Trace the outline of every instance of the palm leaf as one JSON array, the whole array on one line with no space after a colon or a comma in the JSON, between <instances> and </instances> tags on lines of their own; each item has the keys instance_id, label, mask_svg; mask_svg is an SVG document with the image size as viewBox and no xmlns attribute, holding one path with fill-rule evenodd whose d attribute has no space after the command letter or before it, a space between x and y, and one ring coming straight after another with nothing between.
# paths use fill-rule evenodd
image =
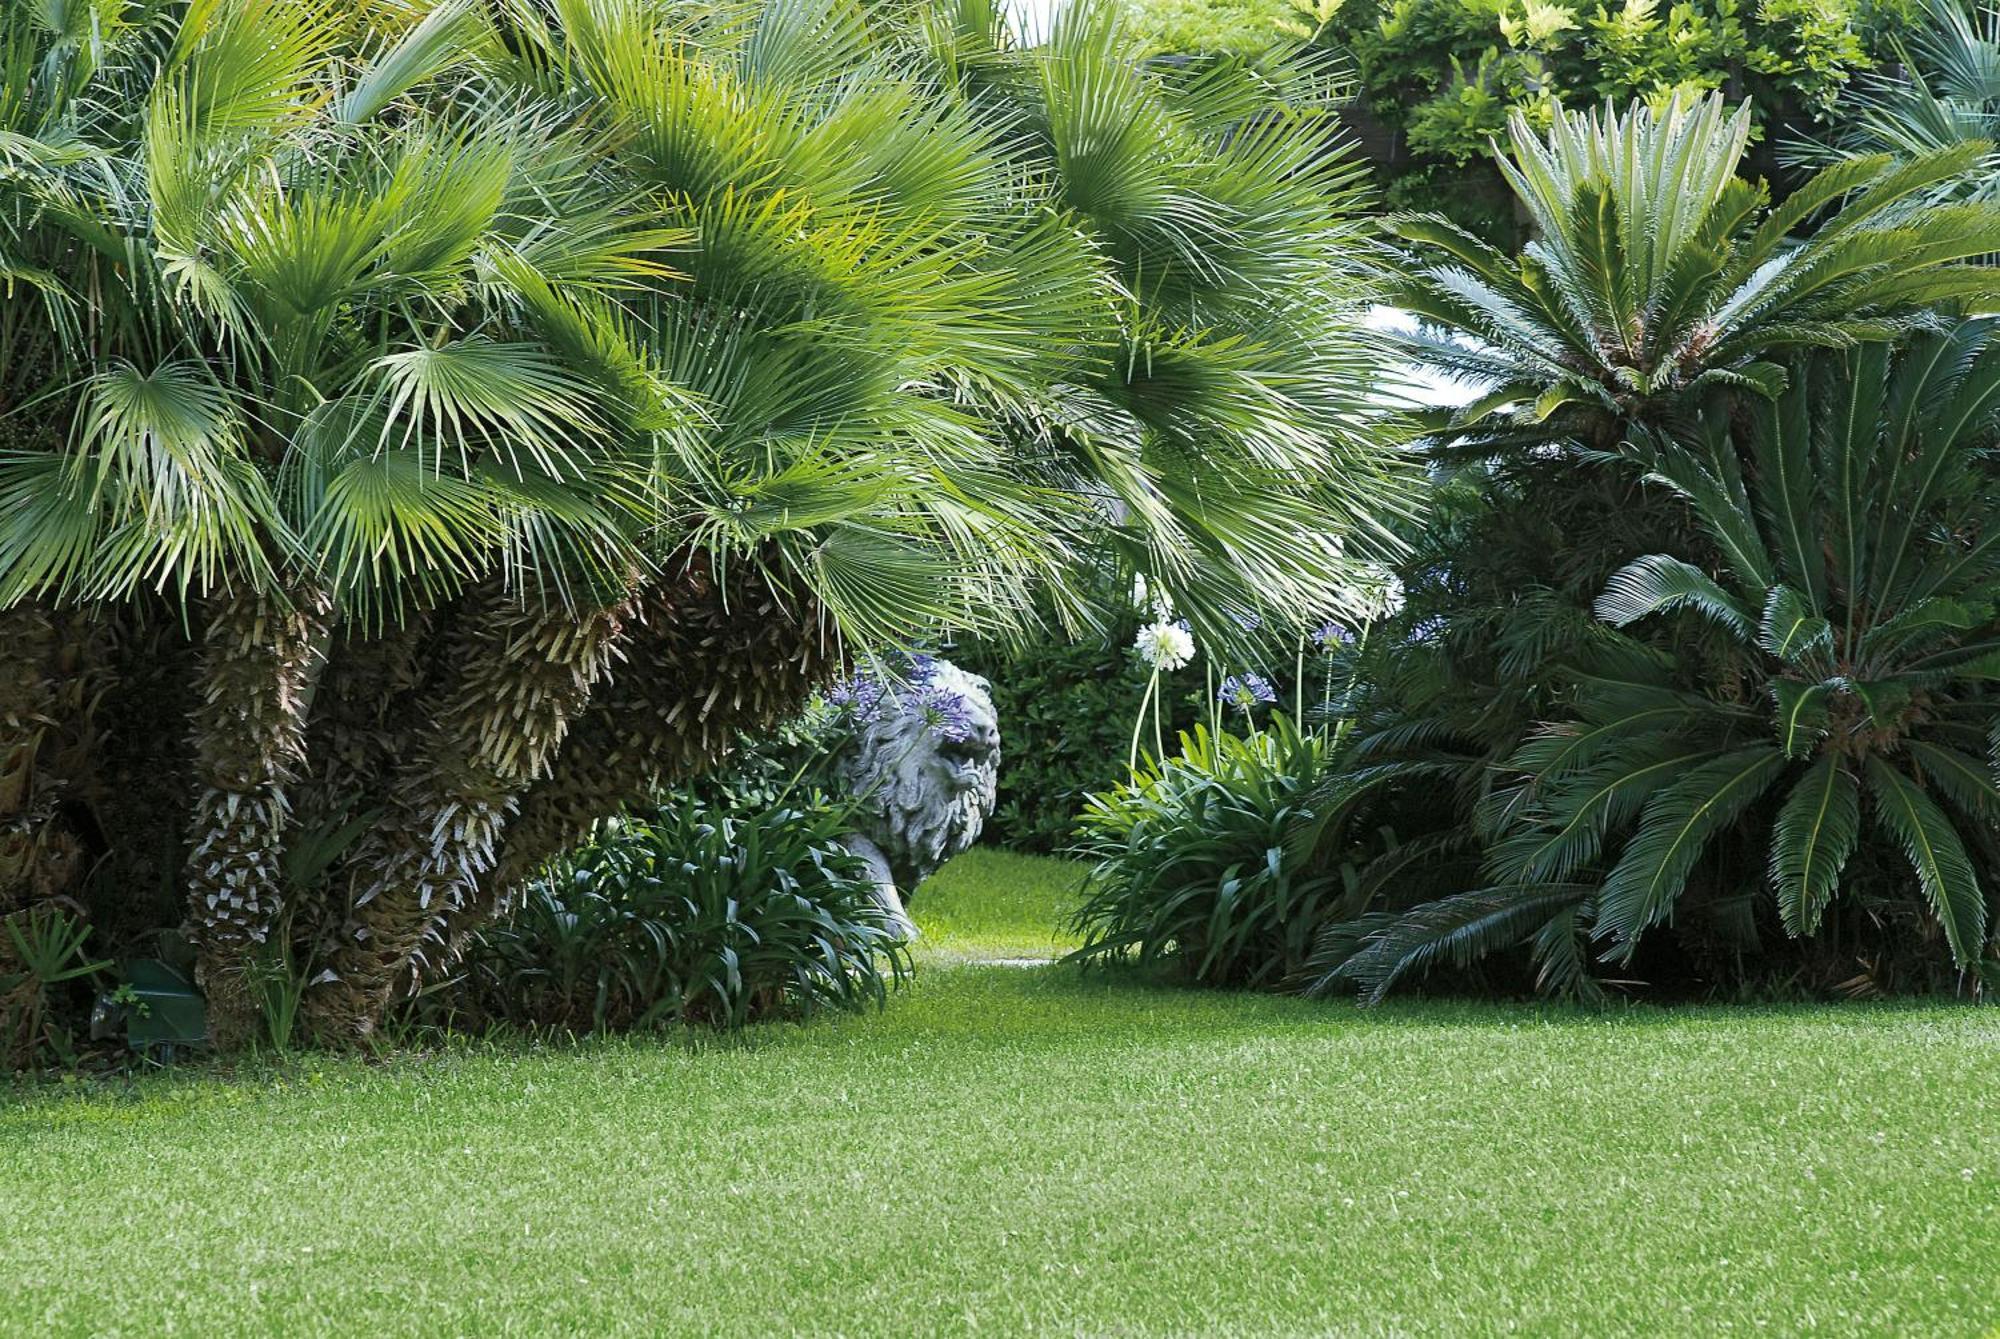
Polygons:
<instances>
[{"instance_id":1,"label":"palm leaf","mask_svg":"<svg viewBox=\"0 0 2000 1339\"><path fill-rule=\"evenodd\" d=\"M1942 811L1913 781L1882 759L1869 759L1868 776L1878 822L1904 848L1922 890L1945 933L1955 963L1963 967L1983 954L1987 911L1984 893L1961 839Z\"/></svg>"},{"instance_id":2,"label":"palm leaf","mask_svg":"<svg viewBox=\"0 0 2000 1339\"><path fill-rule=\"evenodd\" d=\"M1519 944L1558 916L1573 910L1590 896L1587 888L1574 885L1529 885L1478 889L1425 903L1403 914L1370 935L1358 951L1314 984L1313 993L1321 993L1339 980L1358 984L1364 1003L1378 1003L1400 978L1442 959L1463 965L1489 953Z\"/></svg>"},{"instance_id":3,"label":"palm leaf","mask_svg":"<svg viewBox=\"0 0 2000 1339\"><path fill-rule=\"evenodd\" d=\"M1593 606L1598 618L1622 628L1649 616L1679 608L1691 608L1713 619L1747 643L1753 636L1754 620L1742 604L1697 567L1665 554L1651 554L1635 560L1614 574Z\"/></svg>"},{"instance_id":4,"label":"palm leaf","mask_svg":"<svg viewBox=\"0 0 2000 1339\"><path fill-rule=\"evenodd\" d=\"M1761 744L1730 753L1700 765L1653 797L1647 804L1641 823L1597 895L1596 935L1613 940L1624 959L1629 959L1643 931L1667 916L1686 885L1690 873L1710 843L1762 796L1783 770L1784 754Z\"/></svg>"},{"instance_id":5,"label":"palm leaf","mask_svg":"<svg viewBox=\"0 0 2000 1339\"><path fill-rule=\"evenodd\" d=\"M1824 910L1837 888L1842 869L1859 841L1859 786L1853 774L1835 757L1822 757L1798 780L1779 812L1772 835L1770 876L1786 929L1795 936L1816 933Z\"/></svg>"}]
</instances>

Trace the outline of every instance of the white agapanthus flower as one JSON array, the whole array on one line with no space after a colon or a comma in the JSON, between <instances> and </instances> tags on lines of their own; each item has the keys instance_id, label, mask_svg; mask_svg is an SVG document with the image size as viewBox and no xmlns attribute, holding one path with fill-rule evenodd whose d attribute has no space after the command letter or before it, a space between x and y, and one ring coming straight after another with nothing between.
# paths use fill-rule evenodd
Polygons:
<instances>
[{"instance_id":1,"label":"white agapanthus flower","mask_svg":"<svg viewBox=\"0 0 2000 1339\"><path fill-rule=\"evenodd\" d=\"M1197 652L1187 622L1162 619L1140 629L1135 644L1139 656L1149 667L1163 672L1176 670L1191 662Z\"/></svg>"},{"instance_id":2,"label":"white agapanthus flower","mask_svg":"<svg viewBox=\"0 0 2000 1339\"><path fill-rule=\"evenodd\" d=\"M1149 612L1155 621L1172 621L1176 618L1171 595L1164 590L1153 591L1143 573L1134 577L1132 599L1133 607L1138 610Z\"/></svg>"}]
</instances>

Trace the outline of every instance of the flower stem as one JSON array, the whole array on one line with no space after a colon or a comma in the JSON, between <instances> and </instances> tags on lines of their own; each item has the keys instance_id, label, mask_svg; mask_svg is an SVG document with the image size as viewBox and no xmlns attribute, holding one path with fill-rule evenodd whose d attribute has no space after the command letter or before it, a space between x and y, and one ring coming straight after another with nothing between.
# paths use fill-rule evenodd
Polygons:
<instances>
[{"instance_id":1,"label":"flower stem","mask_svg":"<svg viewBox=\"0 0 2000 1339\"><path fill-rule=\"evenodd\" d=\"M1153 703L1160 676L1159 668L1155 666L1151 675L1139 706L1131 741L1127 770L1136 775L1139 743L1146 718L1148 705Z\"/></svg>"},{"instance_id":2,"label":"flower stem","mask_svg":"<svg viewBox=\"0 0 2000 1339\"><path fill-rule=\"evenodd\" d=\"M1302 634L1298 640L1295 668L1295 700L1294 723L1302 728L1304 720L1303 704L1304 698L1304 670L1306 651L1306 637Z\"/></svg>"},{"instance_id":3,"label":"flower stem","mask_svg":"<svg viewBox=\"0 0 2000 1339\"><path fill-rule=\"evenodd\" d=\"M1361 656L1365 649L1369 627L1363 623L1354 646L1354 657L1344 694L1346 701L1346 708L1336 726L1332 738L1332 744L1336 749L1342 741L1352 720L1352 699L1361 668ZM1329 668L1329 682L1332 673Z\"/></svg>"}]
</instances>

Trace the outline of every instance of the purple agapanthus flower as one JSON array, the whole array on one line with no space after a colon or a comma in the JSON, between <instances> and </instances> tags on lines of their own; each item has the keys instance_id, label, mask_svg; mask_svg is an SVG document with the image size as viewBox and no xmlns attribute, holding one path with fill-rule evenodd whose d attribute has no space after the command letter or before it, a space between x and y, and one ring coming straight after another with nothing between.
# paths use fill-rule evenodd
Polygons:
<instances>
[{"instance_id":1,"label":"purple agapanthus flower","mask_svg":"<svg viewBox=\"0 0 2000 1339\"><path fill-rule=\"evenodd\" d=\"M835 685L827 694L827 701L838 710L864 723L876 720L881 712L884 693L884 686L880 679L866 673L858 673Z\"/></svg>"},{"instance_id":2,"label":"purple agapanthus flower","mask_svg":"<svg viewBox=\"0 0 2000 1339\"><path fill-rule=\"evenodd\" d=\"M1231 675L1223 681L1218 696L1224 703L1241 708L1247 712L1257 705L1276 702L1276 692L1270 682L1262 676L1254 673L1247 673L1242 675Z\"/></svg>"},{"instance_id":3,"label":"purple agapanthus flower","mask_svg":"<svg viewBox=\"0 0 2000 1339\"><path fill-rule=\"evenodd\" d=\"M916 709L927 727L939 742L964 743L972 734L971 708L962 695L941 686L925 687L916 700Z\"/></svg>"},{"instance_id":4,"label":"purple agapanthus flower","mask_svg":"<svg viewBox=\"0 0 2000 1339\"><path fill-rule=\"evenodd\" d=\"M904 693L915 694L915 706L941 740L960 742L969 734L968 707L958 695L930 686L935 674L936 657L923 653L896 653L885 666L880 661L858 671L826 692L826 703L859 724L871 724L880 719L887 709L901 710Z\"/></svg>"},{"instance_id":5,"label":"purple agapanthus flower","mask_svg":"<svg viewBox=\"0 0 2000 1339\"><path fill-rule=\"evenodd\" d=\"M1261 629L1263 622L1261 616L1253 612L1232 612L1230 616L1244 632L1255 632Z\"/></svg>"},{"instance_id":6,"label":"purple agapanthus flower","mask_svg":"<svg viewBox=\"0 0 2000 1339\"><path fill-rule=\"evenodd\" d=\"M1330 650L1338 646L1350 645L1355 642L1356 636L1353 630L1336 621L1329 620L1314 631L1312 635L1316 643L1321 647Z\"/></svg>"}]
</instances>

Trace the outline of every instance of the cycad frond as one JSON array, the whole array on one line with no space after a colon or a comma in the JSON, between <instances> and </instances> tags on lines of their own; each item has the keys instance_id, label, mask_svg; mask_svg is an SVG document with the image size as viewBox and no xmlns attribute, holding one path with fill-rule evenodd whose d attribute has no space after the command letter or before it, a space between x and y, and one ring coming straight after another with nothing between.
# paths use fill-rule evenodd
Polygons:
<instances>
[{"instance_id":1,"label":"cycad frond","mask_svg":"<svg viewBox=\"0 0 2000 1339\"><path fill-rule=\"evenodd\" d=\"M1697 389L1726 382L1748 392L1776 393L1772 355L1797 347L1846 347L1933 324L1937 303L1990 301L2000 290L1981 258L2000 246L2000 213L1984 202L1945 207L1929 201L1938 189L1965 178L1986 150L1981 146L1948 147L1899 164L1884 156L1837 166L1776 209L1737 177L1750 126L1749 109L1711 98L1593 114L1561 113L1544 133L1517 112L1510 123L1512 156L1500 159L1502 171L1534 224L1535 238L1518 258L1500 257L1430 222L1402 225L1417 254L1403 305L1477 351L1440 354L1436 340L1412 343L1412 356L1438 358L1442 370L1482 373L1490 391L1452 432L1500 448L1535 424L1599 448L1615 446L1634 426L1686 421ZM1791 233L1824 207L1834 212L1802 240Z\"/></svg>"},{"instance_id":2,"label":"cycad frond","mask_svg":"<svg viewBox=\"0 0 2000 1339\"><path fill-rule=\"evenodd\" d=\"M1621 628L1653 615L1685 607L1709 616L1745 642L1752 638L1752 614L1701 570L1669 555L1654 554L1638 558L1615 574L1595 603L1594 611L1601 620Z\"/></svg>"},{"instance_id":3,"label":"cycad frond","mask_svg":"<svg viewBox=\"0 0 2000 1339\"><path fill-rule=\"evenodd\" d=\"M1983 952L1988 910L1978 876L1959 836L1942 811L1912 780L1883 760L1869 760L1868 779L1878 821L1902 847L1922 889L1944 930L1955 963L1962 967L1976 960Z\"/></svg>"},{"instance_id":4,"label":"cycad frond","mask_svg":"<svg viewBox=\"0 0 2000 1339\"><path fill-rule=\"evenodd\" d=\"M1822 757L1798 779L1777 817L1772 834L1770 876L1786 928L1793 934L1814 934L1839 882L1841 871L1858 842L1860 829L1859 786L1854 776L1836 757Z\"/></svg>"},{"instance_id":5,"label":"cycad frond","mask_svg":"<svg viewBox=\"0 0 2000 1339\"><path fill-rule=\"evenodd\" d=\"M1620 959L1628 959L1641 934L1668 914L1685 887L1689 874L1716 836L1737 821L1777 779L1784 767L1784 754L1768 746L1754 746L1719 757L1691 769L1650 798L1637 828L1597 893L1595 932L1611 941Z\"/></svg>"},{"instance_id":6,"label":"cycad frond","mask_svg":"<svg viewBox=\"0 0 2000 1339\"><path fill-rule=\"evenodd\" d=\"M1591 895L1586 886L1557 884L1484 888L1425 903L1369 934L1360 948L1310 984L1309 993L1323 993L1342 980L1357 985L1365 1003L1379 1002L1402 977L1441 960L1464 965L1490 953L1520 944L1559 916L1576 908Z\"/></svg>"}]
</instances>

